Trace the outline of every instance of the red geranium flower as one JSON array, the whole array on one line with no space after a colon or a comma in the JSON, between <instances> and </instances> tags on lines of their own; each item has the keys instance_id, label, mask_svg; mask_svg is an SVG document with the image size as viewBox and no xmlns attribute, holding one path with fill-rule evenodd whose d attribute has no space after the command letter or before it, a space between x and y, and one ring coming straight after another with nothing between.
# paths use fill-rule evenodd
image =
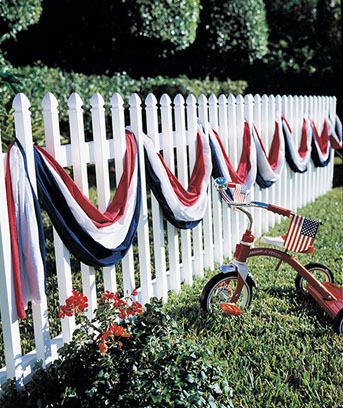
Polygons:
<instances>
[{"instance_id":1,"label":"red geranium flower","mask_svg":"<svg viewBox=\"0 0 343 408\"><path fill-rule=\"evenodd\" d=\"M66 316L72 316L73 314L77 314L87 309L88 307L88 298L80 292L73 290L71 296L66 299L66 305L61 305L60 308L59 317L63 318Z\"/></svg>"}]
</instances>

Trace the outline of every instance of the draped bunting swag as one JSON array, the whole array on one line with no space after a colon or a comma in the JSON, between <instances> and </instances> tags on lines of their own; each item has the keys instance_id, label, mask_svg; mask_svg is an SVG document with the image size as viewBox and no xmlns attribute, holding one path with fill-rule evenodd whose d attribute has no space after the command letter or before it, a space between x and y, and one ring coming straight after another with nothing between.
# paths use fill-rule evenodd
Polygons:
<instances>
[{"instance_id":1,"label":"draped bunting swag","mask_svg":"<svg viewBox=\"0 0 343 408\"><path fill-rule=\"evenodd\" d=\"M137 229L141 204L141 183L137 142L132 132L126 129L126 150L123 166L123 172L114 196L105 212L101 213L80 190L72 179L59 163L42 148L34 145L34 156L39 202L28 176L25 153L18 140L11 145L8 152L6 166L6 186L11 238L13 273L17 315L23 319L28 302L39 302L45 290L45 243L40 204L47 212L64 244L77 259L90 266L109 266L117 263L124 257L131 245ZM338 117L325 120L321 134L309 117L304 116L300 144L296 147L292 128L283 116L280 123L276 122L272 141L268 154L256 126L245 122L243 128L242 149L237 169L233 165L218 133L207 124L205 129L199 124L197 128L195 161L187 189L180 182L168 167L162 155L156 149L151 139L143 133L144 156L147 182L159 203L166 219L177 228L186 229L194 228L203 218L207 207L210 177L224 177L230 181L242 185L241 192L247 192L255 181L263 188L268 188L279 179L286 161L294 172L304 173L311 157L316 167L325 167L329 162L331 148L342 149L342 125ZM232 196L232 190L228 188L228 194Z\"/></svg>"}]
</instances>

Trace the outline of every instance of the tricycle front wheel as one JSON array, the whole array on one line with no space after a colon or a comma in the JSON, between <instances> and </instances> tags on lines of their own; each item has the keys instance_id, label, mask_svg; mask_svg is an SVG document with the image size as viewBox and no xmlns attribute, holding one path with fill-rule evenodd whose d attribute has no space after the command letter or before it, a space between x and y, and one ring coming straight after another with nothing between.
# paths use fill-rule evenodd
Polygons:
<instances>
[{"instance_id":1,"label":"tricycle front wheel","mask_svg":"<svg viewBox=\"0 0 343 408\"><path fill-rule=\"evenodd\" d=\"M236 270L235 272L221 273L218 274L208 281L203 290L200 299L200 303L203 310L209 312L215 312L221 310L220 305L222 304L229 303L230 299L236 288L238 279L238 274ZM237 306L242 310L250 306L253 294L253 282L250 276L248 276L245 282L240 296L237 302Z\"/></svg>"},{"instance_id":2,"label":"tricycle front wheel","mask_svg":"<svg viewBox=\"0 0 343 408\"><path fill-rule=\"evenodd\" d=\"M310 263L304 266L318 281L323 282L329 282L333 283L334 279L333 274L329 268L322 264L318 263ZM307 281L299 274L298 273L295 280L295 284L297 291L301 293L306 295L308 294L307 287Z\"/></svg>"}]
</instances>

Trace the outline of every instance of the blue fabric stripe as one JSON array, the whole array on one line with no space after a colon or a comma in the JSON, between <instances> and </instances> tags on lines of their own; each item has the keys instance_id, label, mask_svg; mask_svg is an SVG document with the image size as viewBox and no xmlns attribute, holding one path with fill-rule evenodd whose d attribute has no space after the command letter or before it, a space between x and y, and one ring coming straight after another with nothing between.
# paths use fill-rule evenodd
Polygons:
<instances>
[{"instance_id":1,"label":"blue fabric stripe","mask_svg":"<svg viewBox=\"0 0 343 408\"><path fill-rule=\"evenodd\" d=\"M331 152L330 143L328 148L329 149L329 153L327 159L323 161L321 161L319 153L313 137L312 142L312 146L311 157L316 168L317 167L325 167L329 164L331 156Z\"/></svg>"}]
</instances>

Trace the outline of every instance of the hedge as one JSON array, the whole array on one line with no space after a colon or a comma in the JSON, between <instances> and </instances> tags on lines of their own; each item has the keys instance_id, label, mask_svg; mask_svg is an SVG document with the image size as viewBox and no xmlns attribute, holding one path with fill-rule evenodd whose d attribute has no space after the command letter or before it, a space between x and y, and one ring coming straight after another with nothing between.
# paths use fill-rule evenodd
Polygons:
<instances>
[{"instance_id":1,"label":"hedge","mask_svg":"<svg viewBox=\"0 0 343 408\"><path fill-rule=\"evenodd\" d=\"M194 42L199 21L200 4L200 0L161 0L152 2L148 0L130 0L123 3L127 6L127 11L130 21L130 30L133 36L160 40L163 42L168 42L174 46L174 48L180 50L186 48Z\"/></svg>"},{"instance_id":2,"label":"hedge","mask_svg":"<svg viewBox=\"0 0 343 408\"><path fill-rule=\"evenodd\" d=\"M268 52L268 28L264 3L262 0L205 0L203 3L202 26L207 32L208 40L208 46L214 51L214 55L219 58L223 56L244 62L252 63L255 59L260 59Z\"/></svg>"},{"instance_id":3,"label":"hedge","mask_svg":"<svg viewBox=\"0 0 343 408\"><path fill-rule=\"evenodd\" d=\"M85 103L85 109L90 108L88 103L93 93L100 92L108 105L110 96L115 92L119 92L123 97L125 101L131 93L137 92L143 98L152 91L158 97L165 91L172 97L179 93L186 95L192 93L197 96L203 93L207 95L213 93L217 95L221 93L227 94L231 93L236 94L243 93L247 85L246 81L219 81L215 79L194 80L182 75L176 78L162 77L133 79L125 73L118 73L110 77L103 75L94 75L88 76L83 74L63 71L57 68L50 68L40 65L23 67L7 70L20 80L17 90L25 93L30 100L33 124L33 133L35 142L41 143L44 135L41 108L41 102L45 93L52 92L59 102L61 133L68 133L67 99L72 92L78 92ZM13 117L11 109L11 105L14 93L8 88L0 84L0 96L1 100L0 111L0 126L2 130L2 139L4 144L8 144L13 138ZM85 130L86 136L90 137L92 132L90 115L85 115Z\"/></svg>"}]
</instances>

